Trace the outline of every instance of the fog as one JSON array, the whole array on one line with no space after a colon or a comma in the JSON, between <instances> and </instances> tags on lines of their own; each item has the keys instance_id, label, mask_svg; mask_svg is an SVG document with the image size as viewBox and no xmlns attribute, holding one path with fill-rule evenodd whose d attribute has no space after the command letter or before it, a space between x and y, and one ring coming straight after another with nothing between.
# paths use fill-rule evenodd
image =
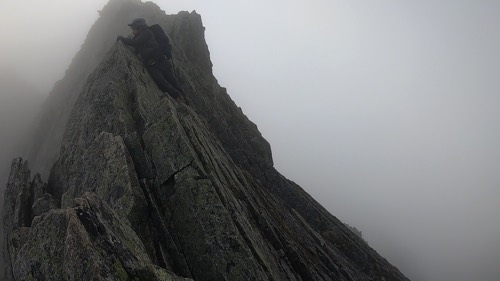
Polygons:
<instances>
[{"instance_id":1,"label":"fog","mask_svg":"<svg viewBox=\"0 0 500 281\"><path fill-rule=\"evenodd\" d=\"M339 219L361 230L367 242L412 280L439 281L494 281L500 278L500 148L500 31L500 2L487 0L397 1L278 0L272 1L172 0L156 2L168 13L195 10L202 15L216 77L271 144L276 167L288 178L298 183ZM78 1L0 1L0 23L4 26L0 57L0 66L32 89L33 101L47 94L55 81L61 78L106 1L96 0ZM12 157L5 150L27 123L3 114L20 103L13 96L12 86L2 80L0 95L2 116L1 157Z\"/></svg>"}]
</instances>

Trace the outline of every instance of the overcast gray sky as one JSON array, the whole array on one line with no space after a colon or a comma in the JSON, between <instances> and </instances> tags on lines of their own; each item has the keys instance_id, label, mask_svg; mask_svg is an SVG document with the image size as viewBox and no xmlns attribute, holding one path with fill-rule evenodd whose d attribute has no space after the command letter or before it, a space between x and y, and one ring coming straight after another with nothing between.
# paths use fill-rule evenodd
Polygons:
<instances>
[{"instance_id":1,"label":"overcast gray sky","mask_svg":"<svg viewBox=\"0 0 500 281\"><path fill-rule=\"evenodd\" d=\"M168 13L197 10L202 16L216 77L251 120L255 122L272 147L276 166L285 176L299 184L336 216L361 230L370 244L412 280L439 281L497 281L500 275L500 52L500 2L492 0L442 0L438 1L366 0L255 0L171 0L156 2ZM14 1L0 0L0 25L4 27L0 47L0 66L13 68L42 92L48 92L55 80L60 79L107 0L70 1L56 0L38 1L34 0Z\"/></svg>"}]
</instances>

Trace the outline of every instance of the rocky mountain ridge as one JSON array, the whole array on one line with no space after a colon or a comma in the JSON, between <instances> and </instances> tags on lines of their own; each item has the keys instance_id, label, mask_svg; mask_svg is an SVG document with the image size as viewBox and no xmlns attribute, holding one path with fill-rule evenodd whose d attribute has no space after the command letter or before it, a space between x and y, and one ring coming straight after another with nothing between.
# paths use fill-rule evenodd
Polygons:
<instances>
[{"instance_id":1,"label":"rocky mountain ridge","mask_svg":"<svg viewBox=\"0 0 500 281\"><path fill-rule=\"evenodd\" d=\"M45 116L43 128L52 130L61 136L60 140L43 139L33 150L36 171L50 171L49 176L31 175L27 162L21 159L14 160L5 195L4 216L4 249L6 264L5 280L352 280L407 280L404 276L299 187L274 170L270 146L253 123L248 120L213 76L208 48L204 40L204 29L199 14L183 12L176 15L167 15L154 4L132 0L124 1L112 0L105 8L67 74L55 89L48 103L61 110ZM177 103L158 89L132 50L109 39L94 44L96 38L112 37L121 24L133 17L144 17L163 26L173 41L176 73L191 102L190 106ZM90 60L81 59L92 53L97 57L96 67Z\"/></svg>"}]
</instances>

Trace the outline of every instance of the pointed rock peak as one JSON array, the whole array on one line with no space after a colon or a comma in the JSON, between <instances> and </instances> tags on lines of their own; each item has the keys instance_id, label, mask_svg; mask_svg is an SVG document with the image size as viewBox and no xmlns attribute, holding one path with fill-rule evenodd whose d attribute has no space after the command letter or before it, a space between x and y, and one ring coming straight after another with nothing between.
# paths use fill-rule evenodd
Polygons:
<instances>
[{"instance_id":1,"label":"pointed rock peak","mask_svg":"<svg viewBox=\"0 0 500 281\"><path fill-rule=\"evenodd\" d=\"M16 160L10 177L4 213L6 232L4 247L7 259L6 280L43 279L48 280L88 280L99 279L128 280L181 280L188 277L197 280L407 280L400 272L379 255L345 225L329 213L301 188L278 173L273 166L270 146L257 129L234 103L212 74L209 53L205 41L200 17L192 12L166 16L156 5L135 1L111 1L103 10L71 68L87 75L78 77L67 74L61 85L81 85L78 91L65 93L74 96L74 101L68 104L66 99L54 99L60 107L71 107L59 116L64 122L46 118L46 127L62 131L54 161L45 161L51 171L46 184L39 176L32 180L25 160ZM135 50L115 40L118 28L105 30L95 27L107 22L121 21L126 22L135 17L143 17L160 24L171 38L174 68L180 85L191 104L180 103L161 90L153 80L147 65L137 57ZM78 57L93 52L99 55L94 67ZM88 38L114 38L105 44L94 42ZM113 5L122 8L111 11ZM127 5L137 5L131 11Z\"/></svg>"}]
</instances>

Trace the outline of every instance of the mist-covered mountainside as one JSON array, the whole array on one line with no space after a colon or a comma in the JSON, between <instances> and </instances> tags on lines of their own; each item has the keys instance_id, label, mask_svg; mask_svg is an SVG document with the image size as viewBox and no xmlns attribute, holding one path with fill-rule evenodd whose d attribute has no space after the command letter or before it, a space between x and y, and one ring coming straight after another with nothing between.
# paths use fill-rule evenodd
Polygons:
<instances>
[{"instance_id":1,"label":"mist-covered mountainside","mask_svg":"<svg viewBox=\"0 0 500 281\"><path fill-rule=\"evenodd\" d=\"M34 122L34 118L39 112L44 96L36 88L25 81L24 77L5 67L0 70L0 132L2 132L0 140L0 159L2 159L2 163L0 163L0 180L3 187L6 182L10 167L10 159L17 157L23 152L23 146L29 142L27 135ZM25 139L25 143L19 143L20 139ZM2 186L1 191L5 190Z\"/></svg>"},{"instance_id":2,"label":"mist-covered mountainside","mask_svg":"<svg viewBox=\"0 0 500 281\"><path fill-rule=\"evenodd\" d=\"M33 125L35 116L38 114L44 97L37 89L25 81L25 79L6 66L2 66L0 70L0 132L2 132L0 139L0 202L3 202L3 195L8 177L12 159L21 155L26 155L24 150L26 145L31 142L28 136L30 135L30 129ZM0 259L0 270L3 271L3 264L1 256ZM0 241L3 241L3 231L0 235Z\"/></svg>"},{"instance_id":3,"label":"mist-covered mountainside","mask_svg":"<svg viewBox=\"0 0 500 281\"><path fill-rule=\"evenodd\" d=\"M234 103L212 74L212 66L200 16L196 12L167 15L154 4L131 0L111 0L91 30L81 50L46 102L28 161L14 159L5 195L4 216L4 255L6 268L3 280L321 280L408 280L402 274L341 222L329 213L303 190L274 169L270 146L254 125ZM186 90L190 105L177 103L159 90L133 51L115 40L116 35L128 32L127 23L136 16L160 24L172 39L175 69L182 87Z\"/></svg>"}]
</instances>

